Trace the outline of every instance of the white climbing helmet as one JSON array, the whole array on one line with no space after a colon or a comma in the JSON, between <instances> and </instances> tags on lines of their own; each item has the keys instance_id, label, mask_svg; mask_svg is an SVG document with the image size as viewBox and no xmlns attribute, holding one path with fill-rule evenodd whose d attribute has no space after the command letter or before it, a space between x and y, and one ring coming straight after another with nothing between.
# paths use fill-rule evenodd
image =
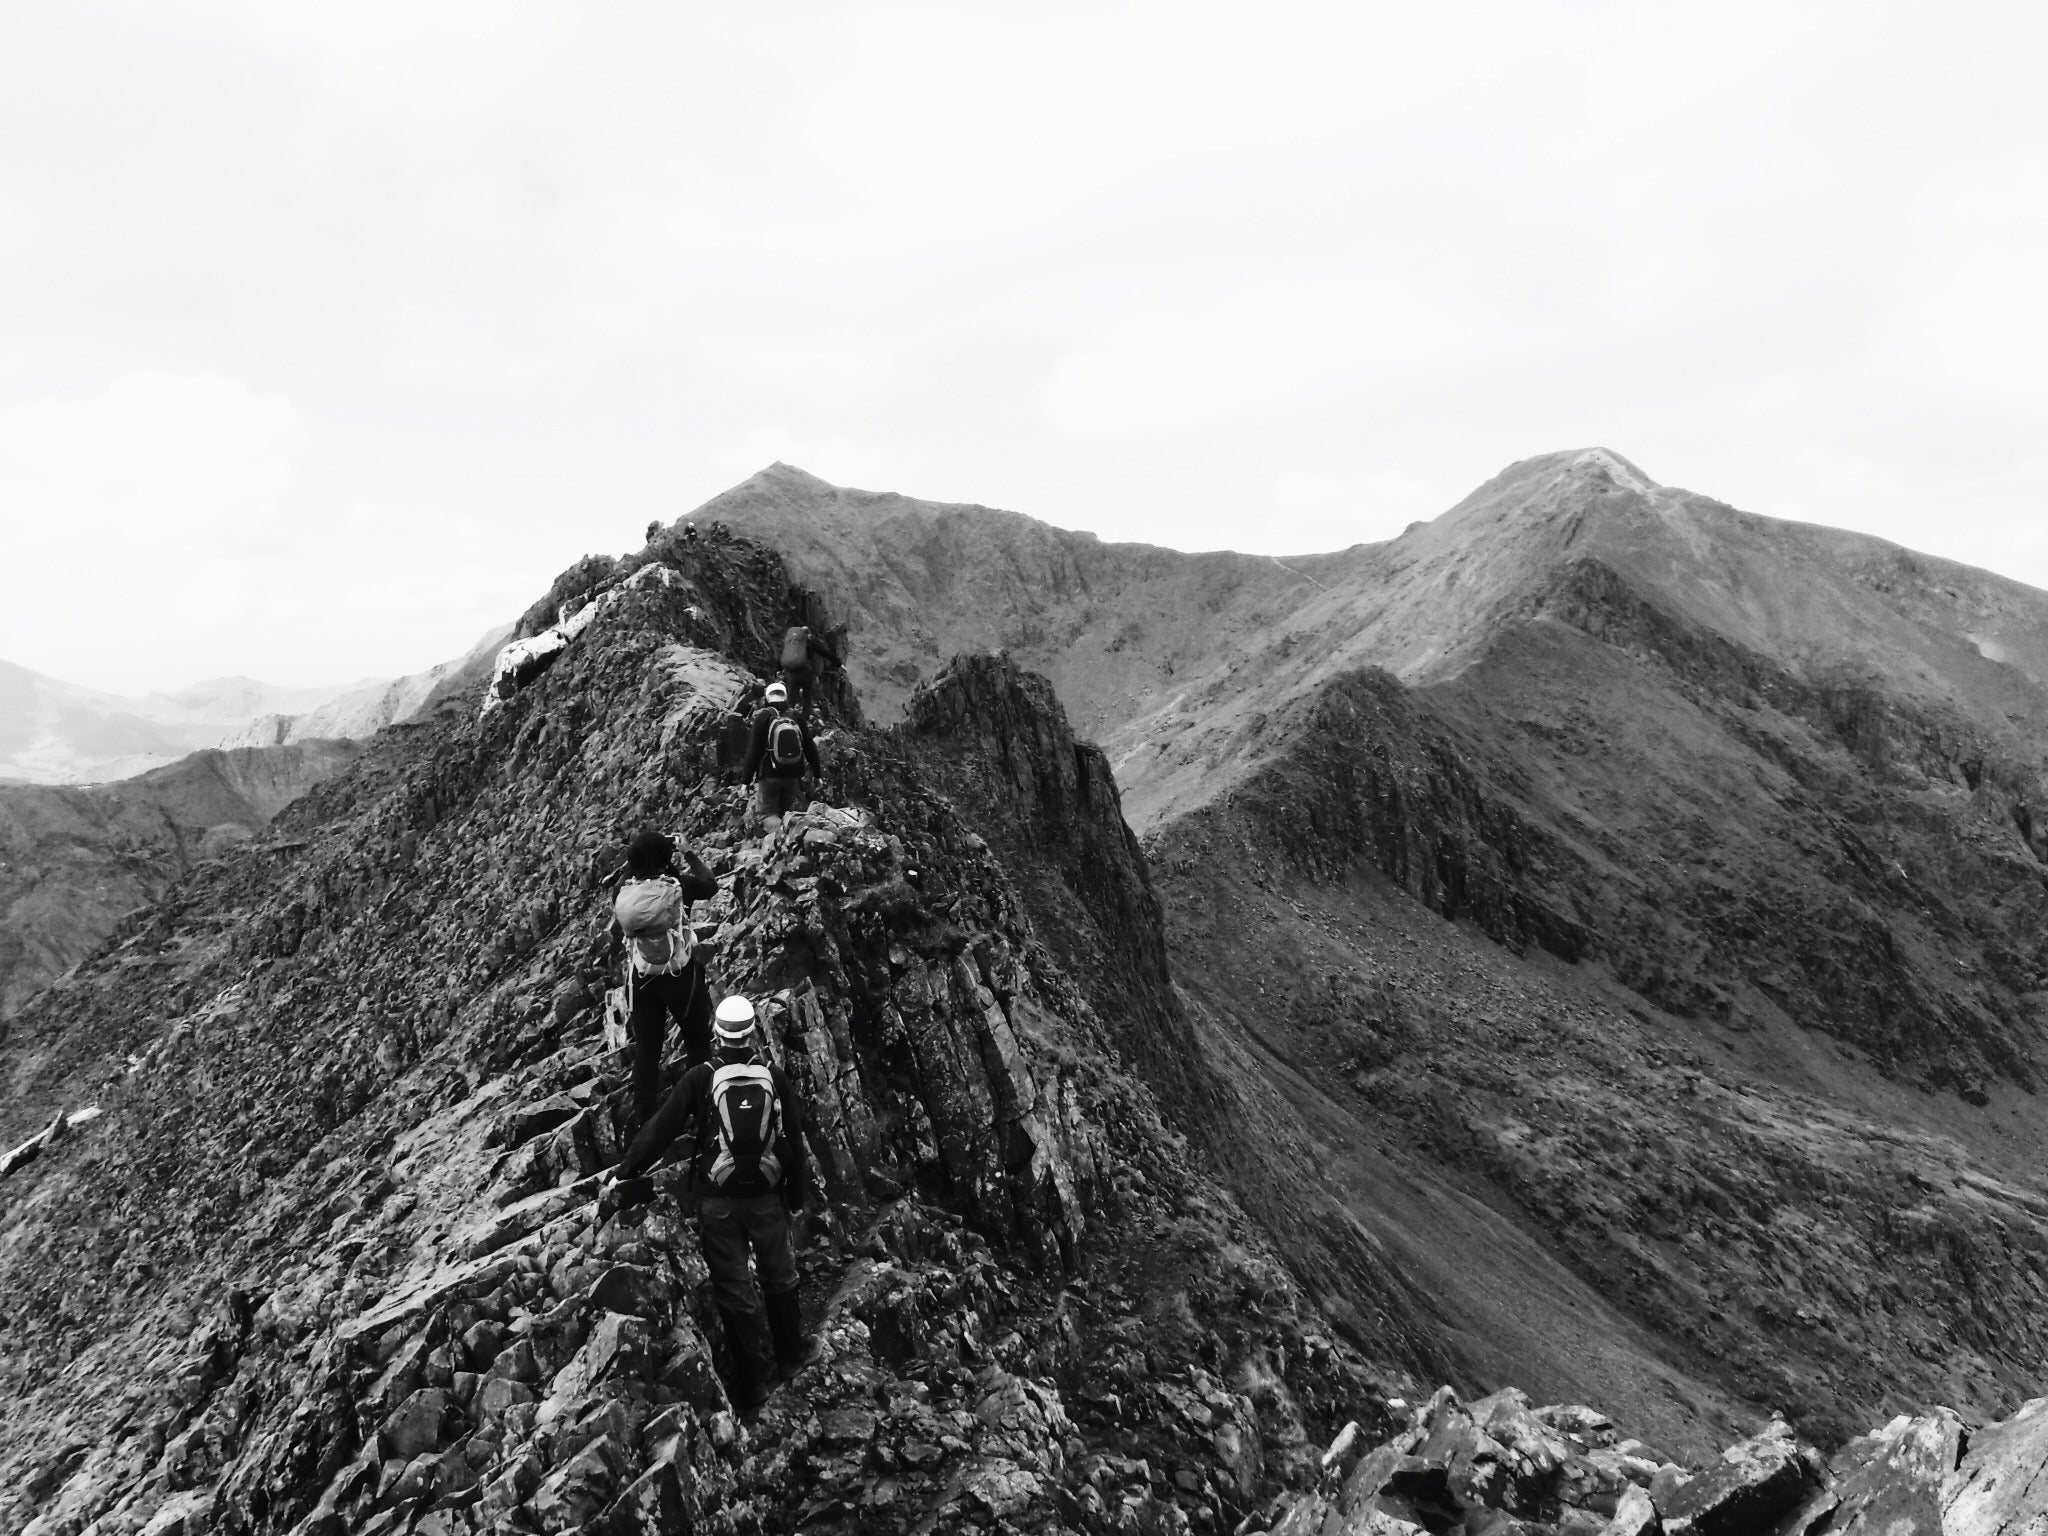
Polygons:
<instances>
[{"instance_id":1,"label":"white climbing helmet","mask_svg":"<svg viewBox=\"0 0 2048 1536\"><path fill-rule=\"evenodd\" d=\"M764 701L770 704L778 704L786 702L788 695L786 686L778 681L767 684L764 694Z\"/></svg>"},{"instance_id":2,"label":"white climbing helmet","mask_svg":"<svg viewBox=\"0 0 2048 1536\"><path fill-rule=\"evenodd\" d=\"M716 1009L714 1028L718 1044L725 1047L740 1047L753 1043L756 1021L755 1009L749 999L736 993L722 1001Z\"/></svg>"}]
</instances>

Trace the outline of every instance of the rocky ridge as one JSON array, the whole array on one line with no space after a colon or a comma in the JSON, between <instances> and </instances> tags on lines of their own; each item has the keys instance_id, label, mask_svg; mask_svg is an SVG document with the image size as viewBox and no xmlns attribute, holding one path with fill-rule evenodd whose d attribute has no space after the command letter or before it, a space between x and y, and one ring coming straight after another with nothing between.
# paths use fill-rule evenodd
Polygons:
<instances>
[{"instance_id":1,"label":"rocky ridge","mask_svg":"<svg viewBox=\"0 0 2048 1536\"><path fill-rule=\"evenodd\" d=\"M1446 1392L1411 1417L1421 1350L1459 1357L1438 1315L1373 1280L1331 1327L1322 1310L1346 1277L1294 1262L1298 1233L1273 1240L1216 1174L1228 1126L1182 1119L1245 1072L1212 1013L1214 994L1285 983L1252 965L1220 990L1173 970L1176 881L1241 873L1234 859L1147 871L1101 754L1072 741L1045 686L998 660L966 661L932 684L899 731L835 733L824 796L770 855L740 834L740 794L715 787L719 724L801 594L768 550L663 542L628 563L586 562L535 607L550 613L606 581L624 594L547 675L480 723L455 699L283 813L275 842L199 868L25 1015L6 1048L20 1092L4 1127L32 1128L92 1087L108 1112L9 1180L0 1243L4 1520L33 1531L719 1529L1422 1530L1748 1530L1787 1513L1852 1522L1851 1484L1919 1509L1932 1475L1953 1532L2017 1530L2039 1510L1997 1454L2034 1455L2037 1408L1969 1437L1910 1417L1829 1462L1781 1428L1687 1467L1622 1438L1601 1413L1497 1393L1465 1410ZM805 1244L805 1303L826 1350L752 1425L729 1413L694 1246L663 1204L636 1225L593 1223L588 1180L619 1147L624 1065L603 1052L584 949L603 912L595 877L639 820L679 827L720 870L714 979L769 997L775 1051L818 1109L815 1150L831 1199ZM1326 1008L1322 1026L1374 1022L1349 1068L1396 1105L1453 1061L1436 1029L1466 1044L1527 1019L1431 1015L1415 967ZM1244 860L1232 923L1254 923L1262 897L1334 925L1335 899L1387 898L1390 932L1424 909L1368 881L1293 883L1264 846ZM1536 1149L1597 1130L1563 1052L1525 1063L1524 1091L1552 1073L1556 1094L1506 1143ZM1545 1018L1596 1067L1604 1020ZM1508 953L1484 942L1456 958L1487 967ZM1523 1193L1529 1209L1575 1187L1554 1181ZM1956 1254L1939 1228L1929 1262Z\"/></svg>"},{"instance_id":2,"label":"rocky ridge","mask_svg":"<svg viewBox=\"0 0 2048 1536\"><path fill-rule=\"evenodd\" d=\"M972 1525L1231 1528L1253 1512L1347 1414L1392 1423L1363 1360L1328 1336L1256 1228L1200 1169L1119 1057L1113 1029L1044 945L984 842L929 788L905 740L840 731L824 798L769 858L739 835L740 795L711 781L721 713L768 651L791 594L772 554L735 546L650 552L676 579L638 584L548 674L481 723L468 700L374 743L356 766L286 809L269 843L200 867L21 1018L7 1048L22 1090L4 1112L10 1131L91 1093L107 1113L10 1178L1 1244L6 1528L50 1532L572 1528L777 1530ZM826 1355L749 1427L725 1405L694 1244L661 1204L639 1225L593 1224L587 1180L620 1146L623 1064L603 1051L584 953L603 906L593 882L622 833L642 819L678 827L721 872L714 979L768 998L776 1052L812 1099L815 1151L831 1201L805 1244L806 1302Z\"/></svg>"}]
</instances>

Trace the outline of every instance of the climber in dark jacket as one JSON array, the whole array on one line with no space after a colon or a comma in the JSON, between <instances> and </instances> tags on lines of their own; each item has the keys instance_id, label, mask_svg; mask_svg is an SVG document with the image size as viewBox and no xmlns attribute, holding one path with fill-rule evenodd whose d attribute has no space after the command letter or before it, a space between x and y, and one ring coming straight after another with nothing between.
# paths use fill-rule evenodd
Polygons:
<instances>
[{"instance_id":1,"label":"climber in dark jacket","mask_svg":"<svg viewBox=\"0 0 2048 1536\"><path fill-rule=\"evenodd\" d=\"M674 840L658 831L643 830L627 845L626 882L620 887L611 924L600 945L607 968L615 967L624 951L626 983L631 996L631 1029L634 1048L633 1092L636 1121L644 1125L654 1114L659 1100L660 1067L669 1016L677 1021L686 1066L708 1061L712 1049L711 1008L703 958L688 937L688 904L716 895L719 882L694 849L679 849ZM636 886L649 894L676 923L675 952L663 963L651 963L641 943L628 944L620 913L632 911L630 896Z\"/></svg>"},{"instance_id":2,"label":"climber in dark jacket","mask_svg":"<svg viewBox=\"0 0 2048 1536\"><path fill-rule=\"evenodd\" d=\"M772 682L765 689L763 706L753 717L747 756L741 772L742 780L756 783L754 811L772 839L783 817L796 809L806 768L814 776L822 777L822 769L814 738L800 715L788 710L788 688L780 682ZM800 759L794 764L775 762L770 750L771 732L779 719L791 721L800 735Z\"/></svg>"},{"instance_id":3,"label":"climber in dark jacket","mask_svg":"<svg viewBox=\"0 0 2048 1536\"><path fill-rule=\"evenodd\" d=\"M717 1006L713 1059L690 1068L653 1118L644 1125L600 1195L601 1220L621 1207L645 1203L653 1191L644 1175L694 1122L690 1171L698 1195L698 1238L733 1358L735 1403L749 1411L765 1399L769 1374L760 1336L763 1314L779 1372L792 1376L814 1357L802 1335L798 1281L791 1238L791 1219L810 1199L810 1173L805 1151L803 1109L784 1074L769 1062L751 1001L736 994ZM749 1251L760 1276L758 1288L748 1265ZM759 1128L772 1126L772 1137L764 1139Z\"/></svg>"},{"instance_id":4,"label":"climber in dark jacket","mask_svg":"<svg viewBox=\"0 0 2048 1536\"><path fill-rule=\"evenodd\" d=\"M843 666L842 658L829 642L800 621L794 621L785 634L779 660L780 676L798 709L807 714L813 706L813 686L826 667L837 668Z\"/></svg>"}]
</instances>

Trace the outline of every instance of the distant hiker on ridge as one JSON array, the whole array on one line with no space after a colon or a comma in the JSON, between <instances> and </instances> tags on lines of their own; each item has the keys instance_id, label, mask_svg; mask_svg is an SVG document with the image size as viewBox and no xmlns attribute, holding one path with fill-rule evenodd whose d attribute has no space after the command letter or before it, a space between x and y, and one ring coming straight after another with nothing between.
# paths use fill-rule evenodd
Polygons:
<instances>
[{"instance_id":1,"label":"distant hiker on ridge","mask_svg":"<svg viewBox=\"0 0 2048 1536\"><path fill-rule=\"evenodd\" d=\"M643 1176L694 1120L696 1128L690 1171L699 1196L698 1236L733 1361L733 1402L745 1414L767 1399L770 1366L761 1345L771 1342L778 1374L792 1377L816 1356L803 1338L797 1276L791 1239L791 1216L805 1206L811 1189L803 1139L803 1111L782 1071L770 1064L751 1001L736 994L717 1006L713 1060L692 1067L640 1133L603 1188L599 1219L652 1198L652 1184ZM760 1337L764 1312L769 1340ZM750 1250L760 1284L749 1270Z\"/></svg>"},{"instance_id":2,"label":"distant hiker on ridge","mask_svg":"<svg viewBox=\"0 0 2048 1536\"><path fill-rule=\"evenodd\" d=\"M812 689L824 666L838 667L843 664L837 652L807 625L797 623L785 630L779 664L782 679L799 710L807 712L813 707Z\"/></svg>"},{"instance_id":3,"label":"distant hiker on ridge","mask_svg":"<svg viewBox=\"0 0 2048 1536\"><path fill-rule=\"evenodd\" d=\"M763 706L753 717L747 757L741 771L741 780L756 782L755 812L765 828L764 841L772 843L784 817L797 809L805 771L822 778L822 769L813 736L799 714L789 708L787 686L775 681L765 688Z\"/></svg>"},{"instance_id":4,"label":"distant hiker on ridge","mask_svg":"<svg viewBox=\"0 0 2048 1536\"><path fill-rule=\"evenodd\" d=\"M689 919L689 903L717 894L718 881L694 850L678 849L673 839L655 830L643 830L627 845L627 877L618 890L607 935L610 965L624 949L634 1052L633 1089L636 1121L643 1125L654 1115L659 1101L661 1061L668 1017L673 1014L678 1023L686 1066L705 1062L711 1054L711 1010L702 956L696 954ZM678 870L679 852L688 872Z\"/></svg>"}]
</instances>

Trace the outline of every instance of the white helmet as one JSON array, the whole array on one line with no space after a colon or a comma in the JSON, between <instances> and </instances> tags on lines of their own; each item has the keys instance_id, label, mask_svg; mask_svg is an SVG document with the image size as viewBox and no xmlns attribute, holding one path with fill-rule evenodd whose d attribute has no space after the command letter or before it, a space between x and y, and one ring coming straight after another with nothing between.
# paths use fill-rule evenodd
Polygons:
<instances>
[{"instance_id":1,"label":"white helmet","mask_svg":"<svg viewBox=\"0 0 2048 1536\"><path fill-rule=\"evenodd\" d=\"M716 1009L714 1030L718 1044L723 1047L743 1047L755 1042L756 1012L750 1000L743 995L735 994L721 1001Z\"/></svg>"},{"instance_id":2,"label":"white helmet","mask_svg":"<svg viewBox=\"0 0 2048 1536\"><path fill-rule=\"evenodd\" d=\"M764 701L770 704L779 704L787 701L788 694L786 686L780 681L768 683L764 692Z\"/></svg>"}]
</instances>

